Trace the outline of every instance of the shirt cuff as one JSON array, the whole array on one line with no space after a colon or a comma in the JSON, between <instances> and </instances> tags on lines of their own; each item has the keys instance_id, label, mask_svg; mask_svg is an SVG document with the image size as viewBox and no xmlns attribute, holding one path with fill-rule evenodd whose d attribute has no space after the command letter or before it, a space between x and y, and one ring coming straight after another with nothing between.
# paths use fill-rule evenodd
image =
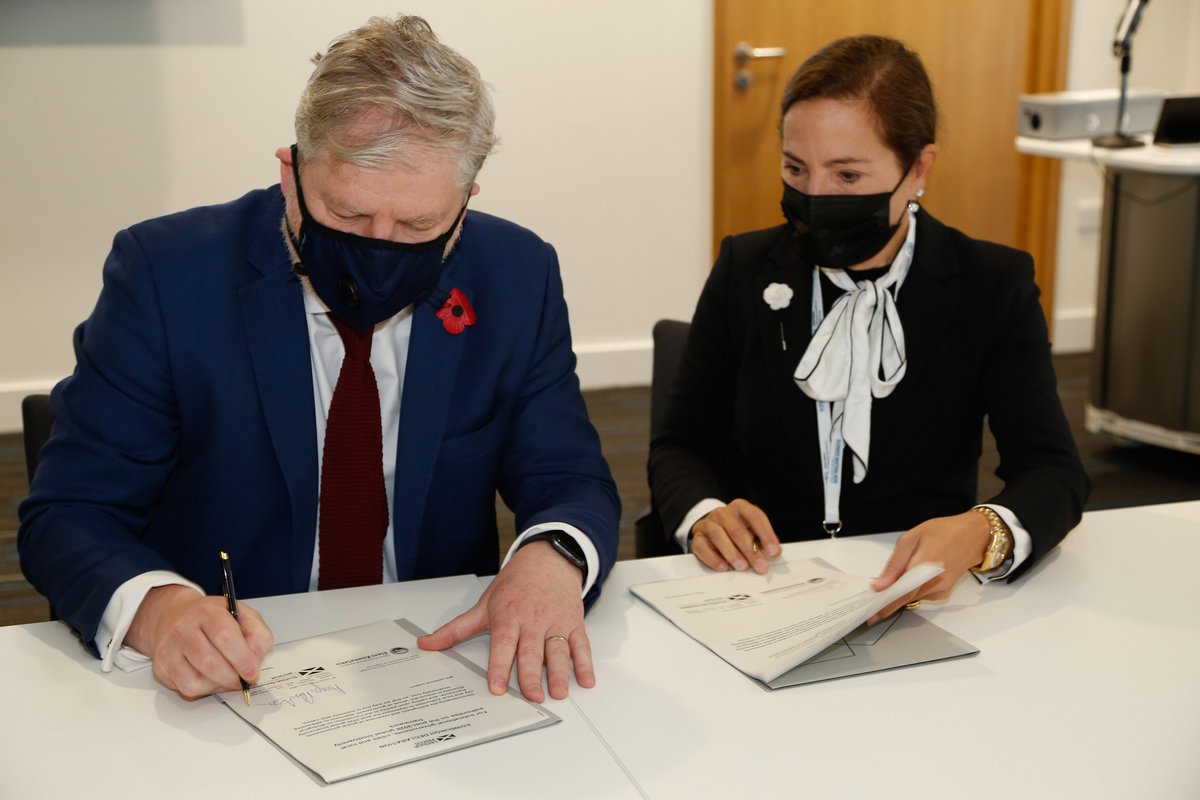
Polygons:
<instances>
[{"instance_id":1,"label":"shirt cuff","mask_svg":"<svg viewBox=\"0 0 1200 800\"><path fill-rule=\"evenodd\" d=\"M976 507L985 507L994 511L1004 522L1008 527L1013 538L1013 550L1011 560L1004 564L986 573L973 573L981 583L987 583L1004 578L1030 557L1032 550L1032 538L1020 523L1014 512L1005 507L992 504L982 504Z\"/></svg>"},{"instance_id":2,"label":"shirt cuff","mask_svg":"<svg viewBox=\"0 0 1200 800\"><path fill-rule=\"evenodd\" d=\"M705 498L692 507L674 533L674 537L680 547L682 552L686 553L690 552L690 532L695 523L712 511L727 505L724 501L713 498Z\"/></svg>"},{"instance_id":3,"label":"shirt cuff","mask_svg":"<svg viewBox=\"0 0 1200 800\"><path fill-rule=\"evenodd\" d=\"M114 664L124 671L129 672L141 669L151 664L151 658L130 647L124 646L123 641L141 604L149 590L158 586L171 585L182 585L191 587L203 594L203 590L197 585L170 571L158 570L138 575L124 582L113 594L103 614L96 634L101 660L100 668L104 672L110 672Z\"/></svg>"},{"instance_id":4,"label":"shirt cuff","mask_svg":"<svg viewBox=\"0 0 1200 800\"><path fill-rule=\"evenodd\" d=\"M587 574L581 592L581 597L585 596L594 584L599 573L600 566L598 551L589 537L577 528L568 524L550 522L532 526L521 533L516 539L506 555L501 565L502 570L527 538L535 534L550 531L561 531L570 536L578 544L584 555L587 565Z\"/></svg>"}]
</instances>

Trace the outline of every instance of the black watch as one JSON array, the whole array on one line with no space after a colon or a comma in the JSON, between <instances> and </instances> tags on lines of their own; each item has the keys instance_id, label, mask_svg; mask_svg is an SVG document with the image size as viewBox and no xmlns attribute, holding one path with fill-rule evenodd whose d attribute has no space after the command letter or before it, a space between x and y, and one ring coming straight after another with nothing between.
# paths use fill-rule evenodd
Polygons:
<instances>
[{"instance_id":1,"label":"black watch","mask_svg":"<svg viewBox=\"0 0 1200 800\"><path fill-rule=\"evenodd\" d=\"M578 542L571 535L559 530L537 532L522 541L520 547L524 546L537 541L548 541L556 551L581 571L585 585L588 574L588 565L582 549Z\"/></svg>"}]
</instances>

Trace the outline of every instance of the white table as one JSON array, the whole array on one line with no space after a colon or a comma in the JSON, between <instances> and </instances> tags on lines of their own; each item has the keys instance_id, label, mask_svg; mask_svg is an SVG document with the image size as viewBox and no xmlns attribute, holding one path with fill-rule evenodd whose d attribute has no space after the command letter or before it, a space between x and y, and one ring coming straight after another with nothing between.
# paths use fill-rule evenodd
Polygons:
<instances>
[{"instance_id":1,"label":"white table","mask_svg":"<svg viewBox=\"0 0 1200 800\"><path fill-rule=\"evenodd\" d=\"M4 678L0 686L0 798L193 798L406 797L423 798L557 797L600 798L636 798L640 796L570 700L550 706L564 721L547 728L326 786L319 784L214 698L188 702L156 685L151 672L101 674L97 663L59 622L0 628L0 649ZM279 642L382 619L404 617L429 630L473 605L483 587L474 575L455 578L249 600L263 614ZM473 642L461 650L479 664L487 659L483 642Z\"/></svg>"},{"instance_id":2,"label":"white table","mask_svg":"<svg viewBox=\"0 0 1200 800\"><path fill-rule=\"evenodd\" d=\"M103 675L61 624L51 622L0 629L5 721L0 726L0 797L132 797L168 794L179 797L250 796L260 797L341 796L739 798L776 797L1003 797L1176 798L1200 796L1200 634L1192 578L1200 558L1200 502L1090 513L1059 550L1014 586L961 584L949 604L919 611L982 650L974 657L769 692L722 662L627 592L630 584L698 573L701 567L689 556L620 562L588 619L600 684L549 706L564 722L548 728L325 787L319 786L215 700L189 703L156 686L149 672ZM476 578L459 578L255 600L281 641L383 618L406 617L428 629L471 605L481 588ZM786 557L821 557L848 571L871 575L880 568L894 536L886 535L786 545ZM482 639L462 649L477 664L487 656ZM1001 778L985 779L991 763Z\"/></svg>"},{"instance_id":3,"label":"white table","mask_svg":"<svg viewBox=\"0 0 1200 800\"><path fill-rule=\"evenodd\" d=\"M944 607L924 605L920 613L981 649L974 657L768 692L712 655L624 590L633 583L699 573L697 562L680 557L620 563L589 621L600 687L576 700L650 797L793 797L1150 798L1200 797L1200 629L1193 578L1200 559L1200 502L1182 504L1090 513L1059 549L1017 584L981 587L967 578ZM882 567L894 535L786 544L785 556L821 557L850 573L873 575Z\"/></svg>"}]
</instances>

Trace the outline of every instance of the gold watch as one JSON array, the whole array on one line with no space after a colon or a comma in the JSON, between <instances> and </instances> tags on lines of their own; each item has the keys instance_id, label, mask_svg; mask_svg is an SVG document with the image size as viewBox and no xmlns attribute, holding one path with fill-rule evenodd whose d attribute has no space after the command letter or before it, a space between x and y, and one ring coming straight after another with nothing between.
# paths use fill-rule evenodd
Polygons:
<instances>
[{"instance_id":1,"label":"gold watch","mask_svg":"<svg viewBox=\"0 0 1200 800\"><path fill-rule=\"evenodd\" d=\"M984 552L982 562L977 566L970 569L975 573L984 573L989 572L1003 565L1010 555L1013 548L1013 540L1012 535L1007 525L993 509L983 506L978 506L971 509L981 514L987 519L989 526L990 540Z\"/></svg>"}]
</instances>

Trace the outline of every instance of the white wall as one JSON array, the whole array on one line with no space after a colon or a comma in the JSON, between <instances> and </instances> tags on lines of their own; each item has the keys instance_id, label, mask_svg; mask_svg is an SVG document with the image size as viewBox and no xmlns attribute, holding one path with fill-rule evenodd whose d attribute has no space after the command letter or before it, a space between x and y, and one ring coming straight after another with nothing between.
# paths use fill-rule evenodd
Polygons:
<instances>
[{"instance_id":1,"label":"white wall","mask_svg":"<svg viewBox=\"0 0 1200 800\"><path fill-rule=\"evenodd\" d=\"M1 0L0 5L0 343L0 430L19 429L19 397L48 388L73 367L69 333L89 312L99 289L100 268L115 230L150 216L230 198L278 179L273 149L290 142L293 105L310 68L308 58L334 36L391 7L362 0L53 0ZM443 39L472 59L495 89L501 147L484 168L476 206L527 225L558 246L583 380L590 387L649 382L651 324L660 317L688 318L710 262L712 0L409 0L405 10L425 15ZM1090 165L1063 165L1055 315L1057 351L1090 350L1095 306L1101 178ZM1200 0L1153 0L1135 41L1132 86L1200 92ZM1075 0L1068 88L1115 87L1119 73L1108 44L1126 0Z\"/></svg>"},{"instance_id":2,"label":"white wall","mask_svg":"<svg viewBox=\"0 0 1200 800\"><path fill-rule=\"evenodd\" d=\"M48 388L72 369L71 329L89 313L99 289L101 265L116 230L145 218L205 203L220 202L278 180L274 149L291 142L294 103L310 69L309 56L373 14L393 13L394 5L362 0L53 0L0 1L0 370L0 430L19 430L19 397ZM562 264L581 376L587 387L649 383L651 325L660 317L688 318L710 262L711 152L711 0L504 0L407 0L403 10L425 16L441 38L472 60L495 90L501 144L480 175L481 192L473 206L523 223L557 246Z\"/></svg>"},{"instance_id":3,"label":"white wall","mask_svg":"<svg viewBox=\"0 0 1200 800\"><path fill-rule=\"evenodd\" d=\"M1090 164L1063 162L1061 185L1054 316L1055 352L1079 352L1092 350L1095 317L1103 179L1101 169ZM1200 0L1156 0L1147 5L1133 42L1129 88L1200 94ZM1075 0L1071 33L1067 88L1073 90L1119 87L1119 61L1112 56L1111 45L1118 20L1127 4L1126 0Z\"/></svg>"}]
</instances>

